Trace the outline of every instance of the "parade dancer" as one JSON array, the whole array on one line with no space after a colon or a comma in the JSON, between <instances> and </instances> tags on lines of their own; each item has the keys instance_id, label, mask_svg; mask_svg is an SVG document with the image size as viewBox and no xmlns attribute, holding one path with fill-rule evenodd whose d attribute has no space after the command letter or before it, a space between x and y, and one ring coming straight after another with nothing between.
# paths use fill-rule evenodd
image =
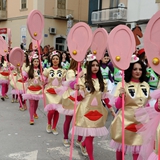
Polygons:
<instances>
[{"instance_id":1,"label":"parade dancer","mask_svg":"<svg viewBox=\"0 0 160 160\"><path fill-rule=\"evenodd\" d=\"M34 125L34 118L37 119L38 119L37 111L38 105L39 100L43 98L42 93L42 84L43 86L42 77L40 74L40 64L39 59L37 54L34 54L31 61L31 65L28 72L23 71L24 80L25 79L27 79L27 86L26 93L22 95L23 99L26 100L28 99L29 101L29 107L30 121L30 125Z\"/></svg>"},{"instance_id":2,"label":"parade dancer","mask_svg":"<svg viewBox=\"0 0 160 160\"><path fill-rule=\"evenodd\" d=\"M134 55L133 54L131 61L131 63L129 67L125 72L125 84L123 89L122 85L120 81L117 85L115 95L117 98L116 104L115 104L117 109L119 109L117 115L111 124L111 136L112 140L111 143L111 147L115 149L116 151L116 159L118 160L122 160L122 131L121 127L122 121L122 94L126 95L125 96L124 103L124 125L125 129L124 133L125 137L125 153L131 153L133 156L133 160L137 160L140 150L142 143L142 136L136 133L137 130L136 127L139 123L135 118L134 113L135 115L135 110L138 108L145 107L147 104L150 97L150 90L149 85L145 82L146 78L146 68L143 62L139 61L139 58Z\"/></svg>"},{"instance_id":3,"label":"parade dancer","mask_svg":"<svg viewBox=\"0 0 160 160\"><path fill-rule=\"evenodd\" d=\"M76 112L75 133L75 135L85 136L85 140L81 143L80 144L81 151L83 155L86 155L86 150L90 160L94 160L93 151L93 141L95 136L105 136L109 133L105 125L107 119L108 111L103 107L102 102L102 98L114 117L115 115L114 111L113 109L109 103L111 99L111 97L107 92L107 84L108 83L104 82L103 77L100 70L100 66L95 56L91 54L87 56L87 61L89 62L87 66L87 70L85 78L80 78L78 84L76 85L75 83L75 87L79 92L79 96L77 97L80 102L77 107Z\"/></svg>"},{"instance_id":4,"label":"parade dancer","mask_svg":"<svg viewBox=\"0 0 160 160\"><path fill-rule=\"evenodd\" d=\"M151 98L155 100L156 100L156 102L154 106L152 102L152 107L138 109L135 114L137 120L141 121L142 127L136 132L139 134L143 137L143 144L141 148L140 155L137 160L159 160L160 158L160 113L160 90L158 86L157 90L154 90L151 94ZM160 57L159 52L160 50L158 46L159 41L160 31L158 23L156 23L159 19L160 15L160 11L156 12L158 13L155 13L148 23L145 30L144 37L144 48L147 58L149 64L152 69L158 74L160 74L160 67L159 63Z\"/></svg>"},{"instance_id":5,"label":"parade dancer","mask_svg":"<svg viewBox=\"0 0 160 160\"><path fill-rule=\"evenodd\" d=\"M1 60L2 65L0 73L0 83L2 87L1 90L1 95L2 93L1 98L1 100L4 101L10 97L7 96L9 81L9 73L10 75L9 70L8 62L4 60L4 57L2 57L2 62Z\"/></svg>"},{"instance_id":6,"label":"parade dancer","mask_svg":"<svg viewBox=\"0 0 160 160\"><path fill-rule=\"evenodd\" d=\"M52 52L51 61L51 67L45 69L43 73L43 74L47 80L47 84L45 86L45 93L47 104L45 107L45 111L48 112L47 117L48 121L46 129L47 133L51 133L51 132L55 135L59 134L56 128L59 118L58 107L61 105L62 101L62 96L57 93L57 89L58 90L60 91L62 88L62 82L65 78L65 70L61 68L61 60L59 54L55 51Z\"/></svg>"},{"instance_id":7,"label":"parade dancer","mask_svg":"<svg viewBox=\"0 0 160 160\"><path fill-rule=\"evenodd\" d=\"M58 109L59 113L64 114L65 116L65 120L63 126L63 133L64 135L63 144L65 147L69 147L70 146L69 137L68 137L70 125L73 117L74 103L75 99L74 96L75 92L74 90L74 86L72 82L76 79L77 75L77 72L78 62L76 62L73 58L71 61L70 67L66 74L66 80L63 84L65 88L67 85L68 89L63 93L62 98L62 107L61 105ZM79 146L81 141L83 137L82 136L78 136L78 138L76 142L76 146ZM82 71L81 74L83 74Z\"/></svg>"}]
</instances>

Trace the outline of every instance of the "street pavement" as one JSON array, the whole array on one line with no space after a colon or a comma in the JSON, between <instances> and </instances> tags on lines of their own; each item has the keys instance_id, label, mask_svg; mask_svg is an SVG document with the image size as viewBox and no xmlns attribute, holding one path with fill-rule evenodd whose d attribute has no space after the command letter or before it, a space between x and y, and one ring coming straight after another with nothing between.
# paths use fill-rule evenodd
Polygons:
<instances>
[{"instance_id":1,"label":"street pavement","mask_svg":"<svg viewBox=\"0 0 160 160\"><path fill-rule=\"evenodd\" d=\"M29 121L29 115L28 110L24 111L19 111L19 103L11 103L11 95L9 94L9 98L4 102L0 100L0 110L1 108L0 115L0 160L69 160L70 152L70 148L65 148L62 143L63 137L63 128L64 116L60 114L60 118L57 127L59 134L56 136L52 134L48 134L46 131L47 118L43 108L43 104L41 100L39 103L38 113L39 119L35 120L35 124L30 126ZM110 141L108 137L102 138L104 137L96 137L94 140L94 154L95 160L115 160L115 153L109 146ZM89 160L88 157L82 156L79 148L74 145L72 160ZM108 128L113 118L109 113L108 121L107 119L106 127ZM131 156L128 155L124 158L127 160L131 160Z\"/></svg>"}]
</instances>

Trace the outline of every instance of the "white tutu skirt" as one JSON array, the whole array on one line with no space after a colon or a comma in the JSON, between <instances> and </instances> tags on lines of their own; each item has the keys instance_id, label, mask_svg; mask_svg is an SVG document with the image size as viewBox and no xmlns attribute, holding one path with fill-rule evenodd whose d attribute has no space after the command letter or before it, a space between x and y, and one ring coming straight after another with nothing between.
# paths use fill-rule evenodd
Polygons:
<instances>
[{"instance_id":1,"label":"white tutu skirt","mask_svg":"<svg viewBox=\"0 0 160 160\"><path fill-rule=\"evenodd\" d=\"M43 95L41 94L42 95L30 94L22 94L23 100L28 100L26 99L31 100L38 100L43 99Z\"/></svg>"},{"instance_id":2,"label":"white tutu skirt","mask_svg":"<svg viewBox=\"0 0 160 160\"><path fill-rule=\"evenodd\" d=\"M141 147L141 145L137 146L128 145L124 144L124 152L127 153L135 154L139 154ZM114 149L116 151L122 151L122 144L120 143L118 143L113 140L111 140L110 145L110 147Z\"/></svg>"},{"instance_id":3,"label":"white tutu skirt","mask_svg":"<svg viewBox=\"0 0 160 160\"><path fill-rule=\"evenodd\" d=\"M58 112L58 108L61 107L61 104L49 104L45 106L44 111L47 112L51 111L52 110L57 110Z\"/></svg>"},{"instance_id":4,"label":"white tutu skirt","mask_svg":"<svg viewBox=\"0 0 160 160\"><path fill-rule=\"evenodd\" d=\"M99 136L97 137L103 136L107 136L109 132L105 126L100 128L87 128L79 127L75 126L74 129L74 134L77 135L86 137L90 136L94 137ZM72 131L73 127L70 132L72 135Z\"/></svg>"}]
</instances>

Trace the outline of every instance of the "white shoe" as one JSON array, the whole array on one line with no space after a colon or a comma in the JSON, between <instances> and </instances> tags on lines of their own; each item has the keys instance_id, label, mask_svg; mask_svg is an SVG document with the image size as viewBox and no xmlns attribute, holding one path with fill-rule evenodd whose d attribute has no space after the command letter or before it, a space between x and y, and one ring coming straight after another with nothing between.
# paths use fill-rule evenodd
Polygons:
<instances>
[{"instance_id":1,"label":"white shoe","mask_svg":"<svg viewBox=\"0 0 160 160\"><path fill-rule=\"evenodd\" d=\"M58 131L55 129L57 128L53 129L52 128L52 132L54 135L58 135Z\"/></svg>"},{"instance_id":2,"label":"white shoe","mask_svg":"<svg viewBox=\"0 0 160 160\"><path fill-rule=\"evenodd\" d=\"M66 147L70 147L70 144L68 139L64 139L63 141L63 145Z\"/></svg>"},{"instance_id":3,"label":"white shoe","mask_svg":"<svg viewBox=\"0 0 160 160\"><path fill-rule=\"evenodd\" d=\"M77 140L75 144L77 146L75 147L80 147L81 144L82 143Z\"/></svg>"},{"instance_id":4,"label":"white shoe","mask_svg":"<svg viewBox=\"0 0 160 160\"><path fill-rule=\"evenodd\" d=\"M47 133L51 133L52 131L51 129L51 125L47 124L47 125L46 129Z\"/></svg>"},{"instance_id":5,"label":"white shoe","mask_svg":"<svg viewBox=\"0 0 160 160\"><path fill-rule=\"evenodd\" d=\"M80 146L82 155L87 156L88 156L88 153L87 153L85 148L83 147L81 143L80 142Z\"/></svg>"}]
</instances>

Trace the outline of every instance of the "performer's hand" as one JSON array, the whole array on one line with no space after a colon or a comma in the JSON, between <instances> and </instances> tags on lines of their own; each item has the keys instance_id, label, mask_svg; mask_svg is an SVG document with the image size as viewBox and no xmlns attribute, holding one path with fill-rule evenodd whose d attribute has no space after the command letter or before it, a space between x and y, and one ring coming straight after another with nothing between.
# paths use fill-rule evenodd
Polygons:
<instances>
[{"instance_id":1,"label":"performer's hand","mask_svg":"<svg viewBox=\"0 0 160 160\"><path fill-rule=\"evenodd\" d=\"M124 88L122 86L119 90L119 93L120 91L119 97L123 97L122 96L123 93L125 96L126 93Z\"/></svg>"},{"instance_id":2,"label":"performer's hand","mask_svg":"<svg viewBox=\"0 0 160 160\"><path fill-rule=\"evenodd\" d=\"M79 90L80 87L79 84L75 84L74 87L75 90Z\"/></svg>"},{"instance_id":3,"label":"performer's hand","mask_svg":"<svg viewBox=\"0 0 160 160\"><path fill-rule=\"evenodd\" d=\"M160 109L160 99L158 99L158 109Z\"/></svg>"},{"instance_id":4,"label":"performer's hand","mask_svg":"<svg viewBox=\"0 0 160 160\"><path fill-rule=\"evenodd\" d=\"M79 77L82 77L84 74L82 70L79 74Z\"/></svg>"},{"instance_id":5,"label":"performer's hand","mask_svg":"<svg viewBox=\"0 0 160 160\"><path fill-rule=\"evenodd\" d=\"M115 112L111 112L111 113L113 117L114 119L116 115Z\"/></svg>"}]
</instances>

